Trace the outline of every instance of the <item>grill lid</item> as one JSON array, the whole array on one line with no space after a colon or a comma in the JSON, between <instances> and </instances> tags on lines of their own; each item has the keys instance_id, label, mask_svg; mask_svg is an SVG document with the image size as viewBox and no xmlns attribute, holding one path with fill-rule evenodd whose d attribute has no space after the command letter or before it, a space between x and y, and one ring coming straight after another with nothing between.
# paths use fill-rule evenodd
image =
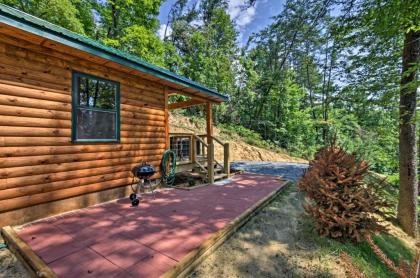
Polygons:
<instances>
[{"instance_id":1,"label":"grill lid","mask_svg":"<svg viewBox=\"0 0 420 278\"><path fill-rule=\"evenodd\" d=\"M146 163L142 163L142 164L135 167L132 170L133 175L137 177L137 178L144 179L148 178L154 175L156 172L155 168L151 165Z\"/></svg>"}]
</instances>

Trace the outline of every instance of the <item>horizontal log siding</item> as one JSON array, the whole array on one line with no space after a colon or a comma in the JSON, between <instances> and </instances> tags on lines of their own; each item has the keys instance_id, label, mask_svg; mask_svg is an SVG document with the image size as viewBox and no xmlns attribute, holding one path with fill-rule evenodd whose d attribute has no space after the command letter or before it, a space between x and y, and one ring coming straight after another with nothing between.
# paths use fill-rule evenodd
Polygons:
<instances>
[{"instance_id":1,"label":"horizontal log siding","mask_svg":"<svg viewBox=\"0 0 420 278\"><path fill-rule=\"evenodd\" d=\"M163 85L70 55L38 45L29 43L0 33L0 213L39 204L127 185L131 180L131 168L142 161L148 161L158 168L165 145L165 98ZM90 74L115 81L120 82L121 108L121 142L117 144L84 144L71 142L71 88L72 70Z\"/></svg>"}]
</instances>

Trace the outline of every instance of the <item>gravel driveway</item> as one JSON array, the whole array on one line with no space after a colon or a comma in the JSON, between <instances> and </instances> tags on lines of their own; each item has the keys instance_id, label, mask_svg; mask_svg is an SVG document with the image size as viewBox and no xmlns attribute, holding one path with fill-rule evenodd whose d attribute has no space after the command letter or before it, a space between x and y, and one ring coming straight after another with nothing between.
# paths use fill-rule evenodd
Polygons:
<instances>
[{"instance_id":1,"label":"gravel driveway","mask_svg":"<svg viewBox=\"0 0 420 278\"><path fill-rule=\"evenodd\" d=\"M264 162L242 161L236 161L231 163L231 168L235 170L243 170L247 172L263 174L281 176L288 180L295 181L303 174L306 168L307 170L308 164L296 163L272 162Z\"/></svg>"}]
</instances>

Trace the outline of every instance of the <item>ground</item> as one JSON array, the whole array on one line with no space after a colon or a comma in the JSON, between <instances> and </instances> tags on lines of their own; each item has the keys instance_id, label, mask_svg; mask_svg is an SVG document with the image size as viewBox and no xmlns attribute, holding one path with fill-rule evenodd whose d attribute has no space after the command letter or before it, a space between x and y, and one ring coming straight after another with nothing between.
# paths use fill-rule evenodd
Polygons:
<instances>
[{"instance_id":1,"label":"ground","mask_svg":"<svg viewBox=\"0 0 420 278\"><path fill-rule=\"evenodd\" d=\"M1 249L0 250L0 278L20 278L27 277L29 276L24 267L16 258L10 251L9 249L5 248ZM0 246L3 242L1 235L0 237Z\"/></svg>"}]
</instances>

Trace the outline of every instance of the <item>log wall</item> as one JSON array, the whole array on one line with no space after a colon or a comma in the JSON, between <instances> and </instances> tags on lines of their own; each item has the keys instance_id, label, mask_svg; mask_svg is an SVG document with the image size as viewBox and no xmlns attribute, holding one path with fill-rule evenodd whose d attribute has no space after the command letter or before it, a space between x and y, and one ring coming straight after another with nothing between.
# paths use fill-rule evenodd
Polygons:
<instances>
[{"instance_id":1,"label":"log wall","mask_svg":"<svg viewBox=\"0 0 420 278\"><path fill-rule=\"evenodd\" d=\"M81 58L74 53L70 54L49 48L4 34L0 34L0 216L7 215L12 211L51 202L124 186L131 182L131 168L142 161L146 161L159 168L160 160L166 145L167 129L165 118L165 102L166 98L164 85L87 60ZM73 70L120 82L121 143L71 143L71 82ZM3 218L2 225L17 223L11 218L9 222ZM49 214L38 213L36 217Z\"/></svg>"}]
</instances>

